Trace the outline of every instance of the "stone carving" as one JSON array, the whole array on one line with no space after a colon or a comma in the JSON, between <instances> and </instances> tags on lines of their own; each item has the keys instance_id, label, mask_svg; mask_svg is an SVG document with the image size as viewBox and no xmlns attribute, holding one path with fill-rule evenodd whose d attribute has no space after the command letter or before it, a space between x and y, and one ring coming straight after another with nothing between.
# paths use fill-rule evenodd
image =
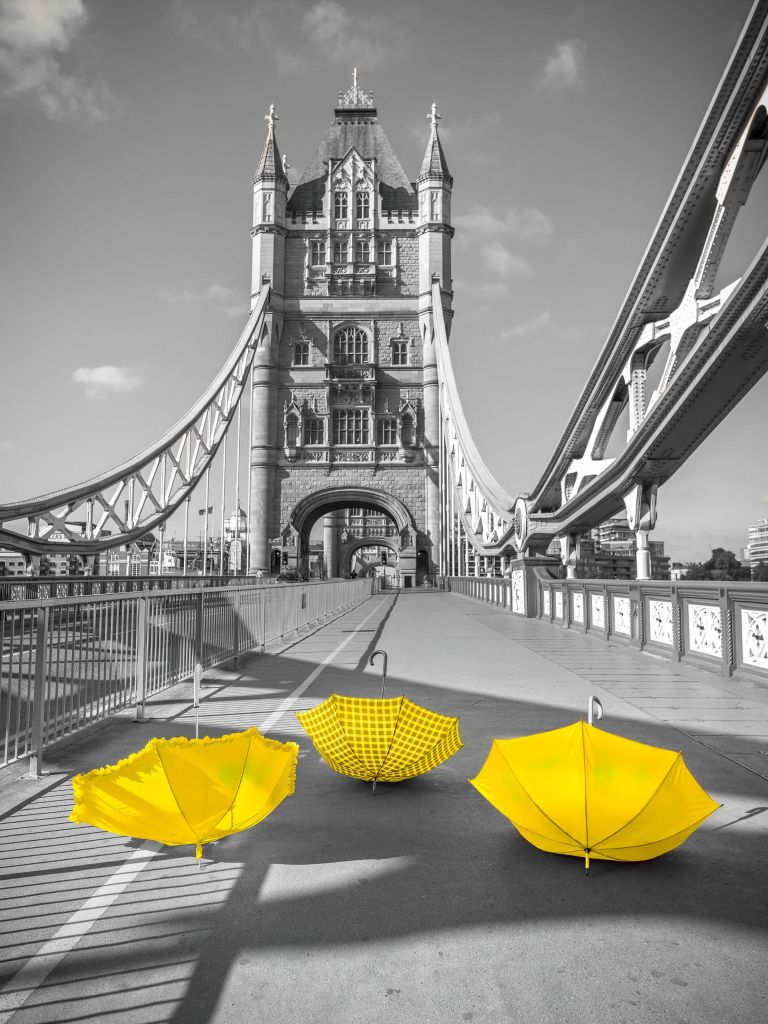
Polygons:
<instances>
[{"instance_id":1,"label":"stone carving","mask_svg":"<svg viewBox=\"0 0 768 1024\"><path fill-rule=\"evenodd\" d=\"M672 647L674 642L673 607L670 601L649 600L649 640Z\"/></svg>"},{"instance_id":2,"label":"stone carving","mask_svg":"<svg viewBox=\"0 0 768 1024\"><path fill-rule=\"evenodd\" d=\"M688 604L689 651L718 658L722 657L722 616L720 608L716 606Z\"/></svg>"},{"instance_id":3,"label":"stone carving","mask_svg":"<svg viewBox=\"0 0 768 1024\"><path fill-rule=\"evenodd\" d=\"M768 670L768 611L742 608L741 613L742 643L742 655L744 664Z\"/></svg>"}]
</instances>

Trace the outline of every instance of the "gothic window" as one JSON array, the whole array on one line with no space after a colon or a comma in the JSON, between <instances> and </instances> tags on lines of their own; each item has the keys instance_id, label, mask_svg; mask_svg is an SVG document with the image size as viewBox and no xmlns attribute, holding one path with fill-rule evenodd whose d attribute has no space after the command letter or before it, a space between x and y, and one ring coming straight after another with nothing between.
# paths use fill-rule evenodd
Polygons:
<instances>
[{"instance_id":1,"label":"gothic window","mask_svg":"<svg viewBox=\"0 0 768 1024\"><path fill-rule=\"evenodd\" d=\"M392 366L404 366L408 365L408 344L406 340L400 341L399 340L391 342L392 350Z\"/></svg>"},{"instance_id":2,"label":"gothic window","mask_svg":"<svg viewBox=\"0 0 768 1024\"><path fill-rule=\"evenodd\" d=\"M348 196L346 191L334 191L334 217L337 219L346 219L348 215Z\"/></svg>"},{"instance_id":3,"label":"gothic window","mask_svg":"<svg viewBox=\"0 0 768 1024\"><path fill-rule=\"evenodd\" d=\"M367 335L360 329L353 327L341 328L334 336L333 355L333 362L339 364L363 364L369 362L368 343Z\"/></svg>"},{"instance_id":4,"label":"gothic window","mask_svg":"<svg viewBox=\"0 0 768 1024\"><path fill-rule=\"evenodd\" d=\"M135 552L131 554L129 564L129 576L140 576L142 567L141 562L141 555Z\"/></svg>"},{"instance_id":5,"label":"gothic window","mask_svg":"<svg viewBox=\"0 0 768 1024\"><path fill-rule=\"evenodd\" d=\"M348 260L348 246L346 241L337 240L333 242L333 263L346 263Z\"/></svg>"},{"instance_id":6,"label":"gothic window","mask_svg":"<svg viewBox=\"0 0 768 1024\"><path fill-rule=\"evenodd\" d=\"M309 342L303 341L295 343L294 351L293 366L305 366L309 365Z\"/></svg>"},{"instance_id":7,"label":"gothic window","mask_svg":"<svg viewBox=\"0 0 768 1024\"><path fill-rule=\"evenodd\" d=\"M110 551L108 555L107 568L107 576L120 576L120 555L115 551Z\"/></svg>"},{"instance_id":8,"label":"gothic window","mask_svg":"<svg viewBox=\"0 0 768 1024\"><path fill-rule=\"evenodd\" d=\"M333 414L333 445L367 445L369 440L368 431L368 411L364 409L334 409Z\"/></svg>"},{"instance_id":9,"label":"gothic window","mask_svg":"<svg viewBox=\"0 0 768 1024\"><path fill-rule=\"evenodd\" d=\"M380 445L393 445L397 444L397 420L393 417L383 418L378 420L377 429L377 443Z\"/></svg>"},{"instance_id":10,"label":"gothic window","mask_svg":"<svg viewBox=\"0 0 768 1024\"><path fill-rule=\"evenodd\" d=\"M356 194L356 219L368 219L370 216L370 194L366 191L358 191Z\"/></svg>"},{"instance_id":11,"label":"gothic window","mask_svg":"<svg viewBox=\"0 0 768 1024\"><path fill-rule=\"evenodd\" d=\"M264 192L262 198L262 220L265 222L272 222L272 192Z\"/></svg>"},{"instance_id":12,"label":"gothic window","mask_svg":"<svg viewBox=\"0 0 768 1024\"><path fill-rule=\"evenodd\" d=\"M324 422L321 418L312 417L305 420L304 425L304 445L320 445L324 444Z\"/></svg>"},{"instance_id":13,"label":"gothic window","mask_svg":"<svg viewBox=\"0 0 768 1024\"><path fill-rule=\"evenodd\" d=\"M295 448L298 440L298 426L297 419L294 415L290 415L285 424L285 446L289 448Z\"/></svg>"},{"instance_id":14,"label":"gothic window","mask_svg":"<svg viewBox=\"0 0 768 1024\"><path fill-rule=\"evenodd\" d=\"M378 263L382 266L393 266L393 246L391 241L380 241L378 244Z\"/></svg>"},{"instance_id":15,"label":"gothic window","mask_svg":"<svg viewBox=\"0 0 768 1024\"><path fill-rule=\"evenodd\" d=\"M356 263L366 263L370 262L370 242L367 240L358 240L355 245L355 259Z\"/></svg>"},{"instance_id":16,"label":"gothic window","mask_svg":"<svg viewBox=\"0 0 768 1024\"><path fill-rule=\"evenodd\" d=\"M311 242L310 253L310 263L312 267L323 266L326 262L326 243L321 240L314 240Z\"/></svg>"}]
</instances>

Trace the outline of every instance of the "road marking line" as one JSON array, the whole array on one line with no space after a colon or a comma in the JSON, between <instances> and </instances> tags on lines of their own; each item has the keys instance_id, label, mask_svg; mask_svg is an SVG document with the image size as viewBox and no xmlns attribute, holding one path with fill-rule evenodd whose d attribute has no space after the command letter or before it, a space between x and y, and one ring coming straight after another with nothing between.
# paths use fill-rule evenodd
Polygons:
<instances>
[{"instance_id":1,"label":"road marking line","mask_svg":"<svg viewBox=\"0 0 768 1024\"><path fill-rule=\"evenodd\" d=\"M264 732L274 727L277 722L290 707L293 702L298 699L333 659L356 635L380 608L379 603L344 640L331 652L325 658L310 674L278 707L260 726L260 731Z\"/></svg>"},{"instance_id":2,"label":"road marking line","mask_svg":"<svg viewBox=\"0 0 768 1024\"><path fill-rule=\"evenodd\" d=\"M136 850L56 932L30 959L26 961L0 991L0 1024L8 1024L12 1017L41 985L64 958L90 930L116 900L150 863L164 845L148 839ZM341 652L380 608L378 603L354 631L347 636L296 688L260 726L260 732L270 729L305 691L337 654Z\"/></svg>"}]
</instances>

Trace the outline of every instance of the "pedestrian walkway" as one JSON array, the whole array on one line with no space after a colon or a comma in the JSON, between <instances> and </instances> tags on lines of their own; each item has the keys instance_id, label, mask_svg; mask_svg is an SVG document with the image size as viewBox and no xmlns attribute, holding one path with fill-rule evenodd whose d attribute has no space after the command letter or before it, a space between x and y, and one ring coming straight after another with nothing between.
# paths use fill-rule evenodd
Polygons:
<instances>
[{"instance_id":1,"label":"pedestrian walkway","mask_svg":"<svg viewBox=\"0 0 768 1024\"><path fill-rule=\"evenodd\" d=\"M291 1024L502 1022L533 1024L669 1022L732 1024L768 1020L768 890L764 857L768 835L768 691L653 658L442 592L381 594L292 645L206 674L200 715L201 734L218 735L255 724L278 739L295 739L301 744L296 793L255 829L207 847L202 869L195 865L193 848L156 847L69 823L72 774L122 758L155 735L195 735L190 684L182 684L154 699L144 724L124 714L47 757L48 776L41 781L6 779L0 786L1 1024L112 1021L128 1024L237 1024L256 1019ZM485 760L491 739L559 727L583 716L589 694L598 694L605 708L604 728L656 745L683 750L690 769L722 807L679 849L659 860L632 865L595 862L587 879L578 860L544 854L526 843L467 783ZM398 785L371 787L334 774L319 758L292 714L338 692L376 697L380 690L380 664L367 665L376 647L389 654L388 690L460 719L465 748L433 773Z\"/></svg>"}]
</instances>

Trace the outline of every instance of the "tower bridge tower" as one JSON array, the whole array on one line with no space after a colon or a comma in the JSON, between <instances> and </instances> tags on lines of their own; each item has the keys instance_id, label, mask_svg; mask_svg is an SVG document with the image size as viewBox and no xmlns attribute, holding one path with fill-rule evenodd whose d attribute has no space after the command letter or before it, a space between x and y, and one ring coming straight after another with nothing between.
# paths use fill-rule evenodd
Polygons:
<instances>
[{"instance_id":1,"label":"tower bridge tower","mask_svg":"<svg viewBox=\"0 0 768 1024\"><path fill-rule=\"evenodd\" d=\"M372 96L359 86L355 70L351 89L340 94L333 121L297 183L289 183L278 148L274 107L267 116L267 139L254 177L252 304L265 284L271 288L268 312L254 363L250 463L251 519L249 526L250 570L274 570L281 564L305 570L311 529L319 519L329 523L339 509L362 507L382 513L396 526L400 569L407 586L418 572L435 572L439 564L440 526L438 465L439 413L432 305L433 281L439 280L447 320L451 315L451 179L439 137L437 109L433 103L424 158L416 183L409 180L380 125Z\"/></svg>"}]
</instances>

